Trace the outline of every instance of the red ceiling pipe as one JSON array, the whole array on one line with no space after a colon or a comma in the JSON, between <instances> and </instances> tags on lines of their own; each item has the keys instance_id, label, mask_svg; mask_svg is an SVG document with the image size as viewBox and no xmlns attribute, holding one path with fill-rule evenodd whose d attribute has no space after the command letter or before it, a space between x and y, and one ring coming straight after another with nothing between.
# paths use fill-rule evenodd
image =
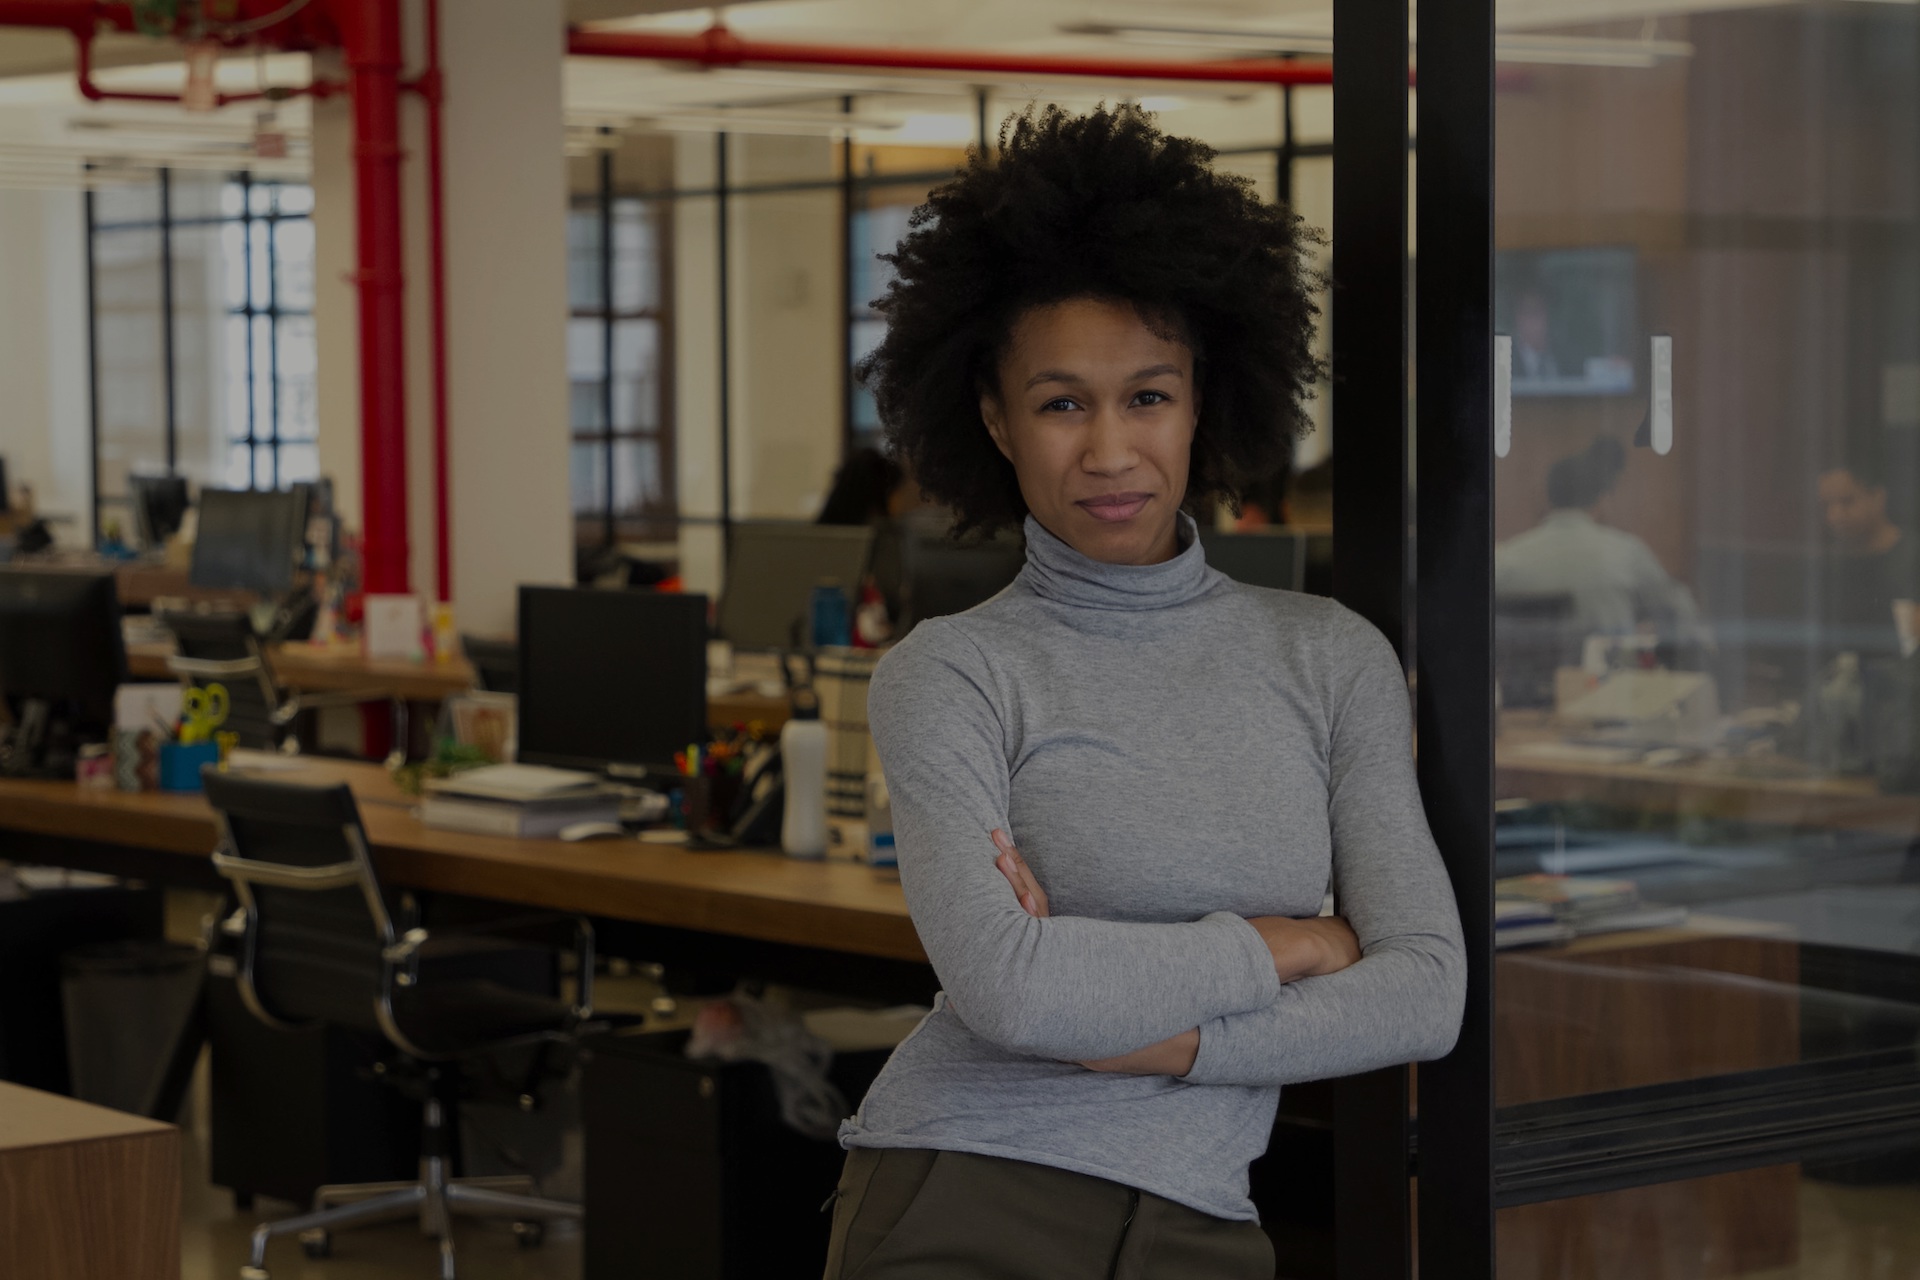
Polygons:
<instances>
[{"instance_id":1,"label":"red ceiling pipe","mask_svg":"<svg viewBox=\"0 0 1920 1280\"><path fill-rule=\"evenodd\" d=\"M442 121L443 81L440 58L439 0L425 0L426 69L413 87L421 94L426 108L427 151L430 326L436 547L435 580L438 601L451 600L451 574L448 414L448 359L446 329Z\"/></svg>"},{"instance_id":2,"label":"red ceiling pipe","mask_svg":"<svg viewBox=\"0 0 1920 1280\"><path fill-rule=\"evenodd\" d=\"M129 101L179 104L183 95L158 92L103 90L92 79L92 54L93 31L75 31L77 88L81 95L90 101ZM269 99L277 101L302 96L324 99L346 90L342 83L317 79L306 86L217 94L213 104L218 109L233 103Z\"/></svg>"},{"instance_id":3,"label":"red ceiling pipe","mask_svg":"<svg viewBox=\"0 0 1920 1280\"><path fill-rule=\"evenodd\" d=\"M365 589L371 593L406 593L409 589L402 223L401 218L399 97L402 50L399 0L334 0L331 6L342 35L354 109L362 455L362 522Z\"/></svg>"},{"instance_id":4,"label":"red ceiling pipe","mask_svg":"<svg viewBox=\"0 0 1920 1280\"><path fill-rule=\"evenodd\" d=\"M749 64L812 65L1046 76L1310 85L1332 84L1332 64L1284 59L1243 59L1189 62L1062 55L1032 55L876 46L812 44L745 39L719 23L696 35L645 32L570 30L567 50L572 55L615 57L693 62L708 66L739 66Z\"/></svg>"}]
</instances>

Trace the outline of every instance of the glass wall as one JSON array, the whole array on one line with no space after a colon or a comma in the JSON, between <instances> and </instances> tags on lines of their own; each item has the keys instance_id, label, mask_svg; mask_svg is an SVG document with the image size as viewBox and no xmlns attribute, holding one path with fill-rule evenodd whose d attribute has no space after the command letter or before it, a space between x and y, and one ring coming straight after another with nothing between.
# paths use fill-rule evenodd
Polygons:
<instances>
[{"instance_id":1,"label":"glass wall","mask_svg":"<svg viewBox=\"0 0 1920 1280\"><path fill-rule=\"evenodd\" d=\"M247 176L160 171L143 181L104 187L89 195L89 249L93 288L93 362L98 520L101 532L111 525L132 536L123 512L129 475L178 473L200 485L271 488L318 477L312 192L305 184L253 181Z\"/></svg>"},{"instance_id":2,"label":"glass wall","mask_svg":"<svg viewBox=\"0 0 1920 1280\"><path fill-rule=\"evenodd\" d=\"M1920 22L1908 5L1786 4L1506 29L1496 39L1494 220L1496 828L1495 1074L1499 1276L1504 1280L1556 1277L1920 1276L1920 1149L1894 1099L1920 1080L1920 670L1914 618L1920 574Z\"/></svg>"}]
</instances>

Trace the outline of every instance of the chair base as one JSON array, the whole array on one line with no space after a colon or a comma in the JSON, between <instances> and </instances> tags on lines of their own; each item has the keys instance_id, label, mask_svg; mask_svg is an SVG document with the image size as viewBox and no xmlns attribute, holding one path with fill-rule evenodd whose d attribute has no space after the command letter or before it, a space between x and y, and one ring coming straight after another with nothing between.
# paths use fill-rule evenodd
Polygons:
<instances>
[{"instance_id":1,"label":"chair base","mask_svg":"<svg viewBox=\"0 0 1920 1280\"><path fill-rule=\"evenodd\" d=\"M298 1234L310 1257L325 1257L331 1250L332 1231L418 1216L422 1232L439 1240L440 1280L457 1280L451 1220L455 1216L511 1218L523 1244L538 1244L546 1222L581 1219L582 1205L532 1196L532 1179L523 1176L447 1178L445 1156L431 1153L422 1157L420 1177L416 1181L322 1186L315 1194L313 1212L258 1225L253 1232L249 1263L240 1269L240 1280L270 1280L264 1257L273 1237ZM427 1132L431 1139L441 1129L441 1106L437 1099L427 1103ZM438 1150L439 1143L428 1143L429 1151Z\"/></svg>"}]
</instances>

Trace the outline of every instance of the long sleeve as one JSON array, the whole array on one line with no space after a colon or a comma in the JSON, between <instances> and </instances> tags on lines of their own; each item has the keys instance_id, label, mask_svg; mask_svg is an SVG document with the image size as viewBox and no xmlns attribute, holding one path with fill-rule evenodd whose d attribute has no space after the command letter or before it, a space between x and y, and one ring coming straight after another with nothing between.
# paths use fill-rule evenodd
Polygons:
<instances>
[{"instance_id":1,"label":"long sleeve","mask_svg":"<svg viewBox=\"0 0 1920 1280\"><path fill-rule=\"evenodd\" d=\"M1352 1074L1392 1064L1439 1057L1450 1051L1457 1037L1465 996L1465 964L1460 923L1448 879L1426 823L1413 767L1408 699L1402 671L1384 637L1356 617L1352 651L1357 669L1331 723L1329 802L1335 901L1359 938L1363 959L1339 973L1285 983L1271 1002L1256 1011L1227 1014L1202 1024L1198 1058L1185 1080L1205 1084L1273 1085Z\"/></svg>"},{"instance_id":2,"label":"long sleeve","mask_svg":"<svg viewBox=\"0 0 1920 1280\"><path fill-rule=\"evenodd\" d=\"M1184 923L1119 922L1083 917L1035 918L1027 916L996 867L990 831L1008 827L1009 765L992 678L976 646L949 624L936 620L923 624L878 666L869 695L869 720L888 782L903 886L919 936L958 1015L975 1034L1015 1052L1062 1060L1084 1060L1120 1054L1219 1018L1268 1005L1280 989L1269 950L1246 920L1225 911Z\"/></svg>"}]
</instances>

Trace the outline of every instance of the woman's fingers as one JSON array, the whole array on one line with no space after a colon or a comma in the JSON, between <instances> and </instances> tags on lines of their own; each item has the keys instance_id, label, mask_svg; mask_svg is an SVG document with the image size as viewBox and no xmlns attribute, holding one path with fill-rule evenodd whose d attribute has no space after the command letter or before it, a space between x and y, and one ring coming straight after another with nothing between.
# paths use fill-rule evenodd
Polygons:
<instances>
[{"instance_id":1,"label":"woman's fingers","mask_svg":"<svg viewBox=\"0 0 1920 1280\"><path fill-rule=\"evenodd\" d=\"M1022 908L1035 917L1044 918L1050 913L1045 893L1006 831L996 828L990 835L999 852L995 864L1012 887Z\"/></svg>"}]
</instances>

